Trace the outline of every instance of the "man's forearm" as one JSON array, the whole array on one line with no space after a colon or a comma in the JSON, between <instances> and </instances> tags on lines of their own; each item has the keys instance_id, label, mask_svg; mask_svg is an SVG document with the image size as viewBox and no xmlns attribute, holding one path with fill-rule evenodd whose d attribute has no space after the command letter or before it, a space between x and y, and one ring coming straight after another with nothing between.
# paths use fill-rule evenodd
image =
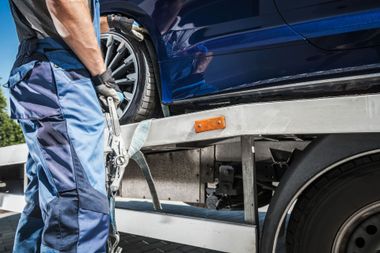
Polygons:
<instances>
[{"instance_id":1,"label":"man's forearm","mask_svg":"<svg viewBox=\"0 0 380 253\"><path fill-rule=\"evenodd\" d=\"M101 33L104 33L109 31L110 29L108 22L108 20L107 16L102 16L100 19L100 27Z\"/></svg>"},{"instance_id":2,"label":"man's forearm","mask_svg":"<svg viewBox=\"0 0 380 253\"><path fill-rule=\"evenodd\" d=\"M103 73L106 69L100 48L97 40L96 35L91 18L91 15L87 0L46 0L47 5L54 22L57 31L65 42L73 51L93 76Z\"/></svg>"}]
</instances>

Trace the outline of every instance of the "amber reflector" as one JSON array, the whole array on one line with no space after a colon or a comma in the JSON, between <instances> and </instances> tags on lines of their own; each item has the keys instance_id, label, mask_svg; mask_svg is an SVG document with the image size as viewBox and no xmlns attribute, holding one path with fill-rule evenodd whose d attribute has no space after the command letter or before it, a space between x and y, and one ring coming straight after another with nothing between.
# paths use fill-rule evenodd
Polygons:
<instances>
[{"instance_id":1,"label":"amber reflector","mask_svg":"<svg viewBox=\"0 0 380 253\"><path fill-rule=\"evenodd\" d=\"M195 121L194 127L196 133L199 133L207 131L211 131L219 129L223 129L226 127L225 118L224 116L220 116L222 117L217 117L199 120Z\"/></svg>"}]
</instances>

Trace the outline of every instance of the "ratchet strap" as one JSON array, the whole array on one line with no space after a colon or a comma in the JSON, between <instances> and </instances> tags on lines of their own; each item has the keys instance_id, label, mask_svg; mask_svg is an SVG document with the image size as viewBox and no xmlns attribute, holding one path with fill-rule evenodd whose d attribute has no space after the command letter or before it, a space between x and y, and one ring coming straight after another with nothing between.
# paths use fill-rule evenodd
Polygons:
<instances>
[{"instance_id":1,"label":"ratchet strap","mask_svg":"<svg viewBox=\"0 0 380 253\"><path fill-rule=\"evenodd\" d=\"M117 228L115 213L115 197L118 191L127 165L130 159L135 160L139 167L140 167L149 187L153 202L153 206L155 210L160 210L162 209L155 186L153 178L148 164L144 155L140 150L144 145L149 133L152 121L153 120L146 120L139 123L134 132L129 148L126 148L121 135L121 129L117 114L115 105L112 98L107 98L108 101L109 111L106 115L107 126L109 131L108 136L108 145L105 150L107 173L107 189L109 197L110 217L111 228L108 243L108 253L121 253L122 249L118 245L120 241L120 237Z\"/></svg>"},{"instance_id":2,"label":"ratchet strap","mask_svg":"<svg viewBox=\"0 0 380 253\"><path fill-rule=\"evenodd\" d=\"M141 170L148 185L151 195L153 202L153 206L155 210L160 210L162 209L155 186L155 185L149 166L143 153L140 151L144 144L148 136L152 121L151 119L140 122L136 129L132 138L130 146L128 150L128 155L137 163Z\"/></svg>"}]
</instances>

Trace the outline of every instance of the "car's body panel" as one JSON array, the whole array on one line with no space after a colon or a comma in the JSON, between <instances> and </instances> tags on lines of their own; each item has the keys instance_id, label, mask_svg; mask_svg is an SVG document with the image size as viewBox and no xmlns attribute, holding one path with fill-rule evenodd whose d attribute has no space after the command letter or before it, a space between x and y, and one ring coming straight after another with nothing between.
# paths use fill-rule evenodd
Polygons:
<instances>
[{"instance_id":1,"label":"car's body panel","mask_svg":"<svg viewBox=\"0 0 380 253\"><path fill-rule=\"evenodd\" d=\"M341 50L380 45L380 2L371 0L275 0L281 14L289 25L297 32L306 38L315 45L326 50Z\"/></svg>"},{"instance_id":2,"label":"car's body panel","mask_svg":"<svg viewBox=\"0 0 380 253\"><path fill-rule=\"evenodd\" d=\"M169 51L170 59L161 63L162 68L169 71L166 75L166 79L170 85L169 91L164 102L168 102L215 93L224 92L242 85L246 85L271 75L267 69L278 67L268 65L269 61L279 52L278 48L292 43L294 47L306 44L301 36L294 32L285 24L271 1L263 1L260 7L251 4L259 1L245 0L232 1L227 0L195 1L178 14L181 19L178 25L173 27L162 36ZM249 11L238 12L236 5L241 9L249 9ZM191 13L193 21L188 19ZM263 68L256 68L259 64ZM219 17L214 19L213 15Z\"/></svg>"},{"instance_id":3,"label":"car's body panel","mask_svg":"<svg viewBox=\"0 0 380 253\"><path fill-rule=\"evenodd\" d=\"M345 0L339 1L313 0L310 4L305 0L278 0L274 1L262 0L212 0L208 1L198 0L103 0L102 13L121 13L133 17L142 25L148 29L155 48L160 69L162 102L166 104L209 95L280 85L291 82L299 82L313 78L324 78L330 75L349 74L359 71L379 68L380 53L377 32L380 25L380 12L375 8L380 5L377 1L364 0L360 8L358 0ZM340 2L344 8L340 7Z\"/></svg>"}]
</instances>

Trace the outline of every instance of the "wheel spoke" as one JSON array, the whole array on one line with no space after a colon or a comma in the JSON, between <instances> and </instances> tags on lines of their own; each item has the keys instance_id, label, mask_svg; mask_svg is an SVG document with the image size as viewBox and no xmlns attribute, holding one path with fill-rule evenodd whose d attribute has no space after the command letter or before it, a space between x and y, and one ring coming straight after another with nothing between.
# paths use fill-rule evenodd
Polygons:
<instances>
[{"instance_id":1,"label":"wheel spoke","mask_svg":"<svg viewBox=\"0 0 380 253\"><path fill-rule=\"evenodd\" d=\"M133 85L135 81L136 80L132 80L125 78L124 79L120 79L116 80L116 84L119 85Z\"/></svg>"},{"instance_id":2,"label":"wheel spoke","mask_svg":"<svg viewBox=\"0 0 380 253\"><path fill-rule=\"evenodd\" d=\"M113 69L115 64L119 62L122 58L127 48L126 49L125 43L124 43L120 44L120 45L117 50L117 53L108 66L111 69Z\"/></svg>"},{"instance_id":3,"label":"wheel spoke","mask_svg":"<svg viewBox=\"0 0 380 253\"><path fill-rule=\"evenodd\" d=\"M136 81L137 79L137 73L132 73L127 75L127 79L131 81Z\"/></svg>"},{"instance_id":4,"label":"wheel spoke","mask_svg":"<svg viewBox=\"0 0 380 253\"><path fill-rule=\"evenodd\" d=\"M119 75L124 71L126 71L127 67L128 66L122 65L121 66L117 68L117 69L112 72L112 76L115 78Z\"/></svg>"},{"instance_id":5,"label":"wheel spoke","mask_svg":"<svg viewBox=\"0 0 380 253\"><path fill-rule=\"evenodd\" d=\"M132 55L128 56L124 61L124 63L127 67L128 66L134 63L135 59L134 55Z\"/></svg>"},{"instance_id":6,"label":"wheel spoke","mask_svg":"<svg viewBox=\"0 0 380 253\"><path fill-rule=\"evenodd\" d=\"M117 114L119 118L123 115L123 110L119 107L117 110Z\"/></svg>"},{"instance_id":7,"label":"wheel spoke","mask_svg":"<svg viewBox=\"0 0 380 253\"><path fill-rule=\"evenodd\" d=\"M129 92L123 92L124 95L127 101L131 101L133 98L133 94Z\"/></svg>"},{"instance_id":8,"label":"wheel spoke","mask_svg":"<svg viewBox=\"0 0 380 253\"><path fill-rule=\"evenodd\" d=\"M112 35L110 35L107 40L106 49L105 63L108 67L108 64L112 55L112 52L114 48L114 39Z\"/></svg>"},{"instance_id":9,"label":"wheel spoke","mask_svg":"<svg viewBox=\"0 0 380 253\"><path fill-rule=\"evenodd\" d=\"M118 68L112 72L112 76L115 77L119 76L117 75L122 75L123 73L127 71L128 66L133 63L134 57L132 56L130 56L124 60L124 64L122 65ZM136 79L136 77L133 78Z\"/></svg>"}]
</instances>

